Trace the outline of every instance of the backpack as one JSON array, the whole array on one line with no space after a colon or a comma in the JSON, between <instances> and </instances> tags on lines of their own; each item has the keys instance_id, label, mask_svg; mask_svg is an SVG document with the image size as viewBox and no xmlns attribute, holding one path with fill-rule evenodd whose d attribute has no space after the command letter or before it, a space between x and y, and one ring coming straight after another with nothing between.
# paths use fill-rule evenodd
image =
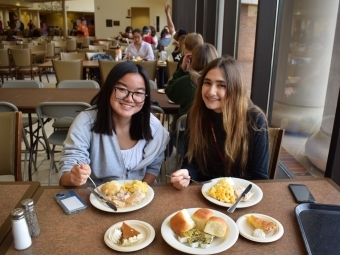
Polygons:
<instances>
[{"instance_id":1,"label":"backpack","mask_svg":"<svg viewBox=\"0 0 340 255\"><path fill-rule=\"evenodd\" d=\"M20 21L20 31L23 31L24 30L24 26L23 22Z\"/></svg>"}]
</instances>

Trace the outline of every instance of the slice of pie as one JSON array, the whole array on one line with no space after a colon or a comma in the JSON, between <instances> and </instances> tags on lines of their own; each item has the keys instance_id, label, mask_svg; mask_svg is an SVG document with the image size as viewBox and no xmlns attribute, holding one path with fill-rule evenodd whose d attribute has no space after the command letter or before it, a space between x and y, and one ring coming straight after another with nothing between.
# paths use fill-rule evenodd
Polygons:
<instances>
[{"instance_id":1,"label":"slice of pie","mask_svg":"<svg viewBox=\"0 0 340 255\"><path fill-rule=\"evenodd\" d=\"M121 227L122 236L121 237L121 246L130 246L136 243L143 238L143 234L128 225L124 222L123 223Z\"/></svg>"},{"instance_id":2,"label":"slice of pie","mask_svg":"<svg viewBox=\"0 0 340 255\"><path fill-rule=\"evenodd\" d=\"M261 229L266 233L267 233L276 228L277 228L277 224L271 221L267 220L261 219L253 215L248 215L246 216L248 221L253 227L257 229Z\"/></svg>"}]
</instances>

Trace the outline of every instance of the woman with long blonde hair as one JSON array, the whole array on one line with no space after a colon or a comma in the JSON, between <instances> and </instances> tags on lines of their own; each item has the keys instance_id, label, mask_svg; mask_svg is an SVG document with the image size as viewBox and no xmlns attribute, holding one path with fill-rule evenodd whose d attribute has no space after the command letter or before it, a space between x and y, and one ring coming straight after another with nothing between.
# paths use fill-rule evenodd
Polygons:
<instances>
[{"instance_id":1,"label":"woman with long blonde hair","mask_svg":"<svg viewBox=\"0 0 340 255\"><path fill-rule=\"evenodd\" d=\"M190 182L186 177L201 181L222 177L236 177L246 179L268 179L268 163L269 159L268 142L267 121L264 114L246 95L241 68L235 59L228 57L213 60L203 71L198 84L194 101L188 115L187 124L187 130L185 134L185 156L181 169L172 174L171 181L176 188L181 189L187 186Z\"/></svg>"}]
</instances>

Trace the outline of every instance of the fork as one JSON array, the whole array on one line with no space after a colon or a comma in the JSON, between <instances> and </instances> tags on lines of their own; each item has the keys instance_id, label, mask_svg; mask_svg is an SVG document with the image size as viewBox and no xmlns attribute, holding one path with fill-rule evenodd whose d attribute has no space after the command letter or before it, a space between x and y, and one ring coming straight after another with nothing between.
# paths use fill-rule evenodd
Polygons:
<instances>
[{"instance_id":1,"label":"fork","mask_svg":"<svg viewBox=\"0 0 340 255\"><path fill-rule=\"evenodd\" d=\"M96 190L97 186L96 185L92 178L88 175L87 176L89 180L90 178L90 180L93 184L95 187ZM77 162L77 165L80 167L81 164L85 164L81 162Z\"/></svg>"},{"instance_id":2,"label":"fork","mask_svg":"<svg viewBox=\"0 0 340 255\"><path fill-rule=\"evenodd\" d=\"M197 181L191 178L186 177L182 179L187 179L192 181L193 182L197 184L204 184L212 182L210 181L212 180L204 181ZM173 177L170 175L166 175L166 177L171 177L169 178Z\"/></svg>"}]
</instances>

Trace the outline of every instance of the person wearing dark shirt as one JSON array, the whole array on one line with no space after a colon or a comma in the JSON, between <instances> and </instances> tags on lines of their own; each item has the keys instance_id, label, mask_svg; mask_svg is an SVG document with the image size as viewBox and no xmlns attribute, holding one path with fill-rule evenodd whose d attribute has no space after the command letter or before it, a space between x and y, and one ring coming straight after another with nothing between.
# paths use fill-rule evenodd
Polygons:
<instances>
[{"instance_id":1,"label":"person wearing dark shirt","mask_svg":"<svg viewBox=\"0 0 340 255\"><path fill-rule=\"evenodd\" d=\"M120 32L118 36L115 37L116 40L118 40L123 43L133 43L134 41L133 32L133 28L131 26L127 26L125 30L125 33Z\"/></svg>"},{"instance_id":2,"label":"person wearing dark shirt","mask_svg":"<svg viewBox=\"0 0 340 255\"><path fill-rule=\"evenodd\" d=\"M216 59L209 63L203 71L199 81L194 101L187 118L187 129L185 135L185 155L181 169L171 174L171 181L176 189L182 189L188 186L190 182L190 178L201 181L222 177L234 177L251 180L262 179L268 179L269 146L268 141L267 121L264 114L246 95L246 91L243 83L242 70L236 60L230 57Z\"/></svg>"}]
</instances>

